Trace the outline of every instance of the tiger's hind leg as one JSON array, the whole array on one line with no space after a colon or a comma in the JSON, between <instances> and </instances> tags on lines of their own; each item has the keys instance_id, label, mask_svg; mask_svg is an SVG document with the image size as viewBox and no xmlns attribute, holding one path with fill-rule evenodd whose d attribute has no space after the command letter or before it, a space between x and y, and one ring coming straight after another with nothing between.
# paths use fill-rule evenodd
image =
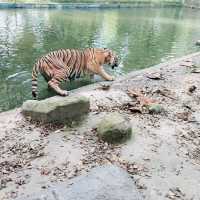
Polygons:
<instances>
[{"instance_id":1,"label":"tiger's hind leg","mask_svg":"<svg viewBox=\"0 0 200 200\"><path fill-rule=\"evenodd\" d=\"M89 75L91 80L95 79L94 78L94 74L91 74Z\"/></svg>"},{"instance_id":2,"label":"tiger's hind leg","mask_svg":"<svg viewBox=\"0 0 200 200\"><path fill-rule=\"evenodd\" d=\"M48 82L48 86L53 89L56 93L62 96L68 96L69 95L68 91L64 90L62 90L59 86L59 85L63 79L62 78L58 78L54 77Z\"/></svg>"},{"instance_id":3,"label":"tiger's hind leg","mask_svg":"<svg viewBox=\"0 0 200 200\"><path fill-rule=\"evenodd\" d=\"M50 78L45 76L43 76L46 82L48 83L50 80ZM49 84L48 85L48 90L52 89L51 88Z\"/></svg>"}]
</instances>

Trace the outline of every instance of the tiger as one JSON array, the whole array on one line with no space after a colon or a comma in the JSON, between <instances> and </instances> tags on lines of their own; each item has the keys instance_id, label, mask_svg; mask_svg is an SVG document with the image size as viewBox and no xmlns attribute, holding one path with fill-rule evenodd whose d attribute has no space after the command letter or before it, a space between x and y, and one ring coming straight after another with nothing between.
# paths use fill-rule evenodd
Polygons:
<instances>
[{"instance_id":1,"label":"tiger","mask_svg":"<svg viewBox=\"0 0 200 200\"><path fill-rule=\"evenodd\" d=\"M48 83L48 87L54 90L57 94L61 96L65 96L69 95L69 92L60 88L59 86L62 81L73 80L78 78L82 75L88 74L92 77L95 74L100 75L104 79L108 81L113 81L114 77L110 75L104 70L103 65L106 64L112 67L112 69L118 66L118 57L112 50L105 48L87 48L82 50L78 49L60 49L49 53L43 56L34 64L32 72L32 95L35 100L38 94L37 87L37 77L39 72Z\"/></svg>"}]
</instances>

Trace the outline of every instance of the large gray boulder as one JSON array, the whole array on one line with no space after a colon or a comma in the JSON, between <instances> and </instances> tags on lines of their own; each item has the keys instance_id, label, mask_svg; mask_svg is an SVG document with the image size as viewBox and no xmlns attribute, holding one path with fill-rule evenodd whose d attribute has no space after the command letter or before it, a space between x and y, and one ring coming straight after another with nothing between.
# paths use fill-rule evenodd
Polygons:
<instances>
[{"instance_id":1,"label":"large gray boulder","mask_svg":"<svg viewBox=\"0 0 200 200\"><path fill-rule=\"evenodd\" d=\"M130 122L120 114L118 113L109 113L111 114L107 114L104 118L97 126L97 132L99 137L105 141L111 143L119 143L124 141L131 137L132 132L132 128Z\"/></svg>"},{"instance_id":2,"label":"large gray boulder","mask_svg":"<svg viewBox=\"0 0 200 200\"><path fill-rule=\"evenodd\" d=\"M81 96L77 96L73 95L75 96L59 97L59 96L48 98L44 100L39 101L37 100L29 100L23 103L22 108L22 113L26 116L32 117L30 118L37 121L45 122L43 123L50 122L58 122L63 123L69 121L79 119L85 114L89 112L90 103L88 98Z\"/></svg>"},{"instance_id":3,"label":"large gray boulder","mask_svg":"<svg viewBox=\"0 0 200 200\"><path fill-rule=\"evenodd\" d=\"M133 181L130 177L128 173L122 169L116 166L112 165L106 165L104 166L97 167L91 170L88 174L77 177L73 179L67 183L58 184L52 187L45 192L37 194L28 198L28 197L17 199L20 200L47 200L45 199L52 200L141 200L143 199L137 189Z\"/></svg>"}]
</instances>

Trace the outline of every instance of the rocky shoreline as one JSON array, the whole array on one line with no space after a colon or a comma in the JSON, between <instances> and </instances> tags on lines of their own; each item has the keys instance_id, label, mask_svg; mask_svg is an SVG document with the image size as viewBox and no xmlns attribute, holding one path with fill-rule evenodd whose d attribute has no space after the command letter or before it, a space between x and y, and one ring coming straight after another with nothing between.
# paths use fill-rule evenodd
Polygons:
<instances>
[{"instance_id":1,"label":"rocky shoreline","mask_svg":"<svg viewBox=\"0 0 200 200\"><path fill-rule=\"evenodd\" d=\"M90 111L85 119L79 123L75 122L65 125L40 124L24 118L20 108L0 114L0 195L3 200L26 197L46 191L54 185L63 182L67 182L77 176L85 174L93 168L107 164L115 165L127 171L132 180L132 184L136 186L143 198L148 200L163 199L191 199L196 200L200 199L200 173L199 169L200 161L200 113L199 109L200 101L200 81L199 77L200 69L200 52L153 67L131 73L112 82L103 82L83 87L73 91L71 95L79 95L87 97L90 101ZM114 112L120 114L131 122L134 137L122 144L110 144L98 138L97 126L102 119ZM147 106L153 102L161 106L162 112L150 112Z\"/></svg>"}]
</instances>

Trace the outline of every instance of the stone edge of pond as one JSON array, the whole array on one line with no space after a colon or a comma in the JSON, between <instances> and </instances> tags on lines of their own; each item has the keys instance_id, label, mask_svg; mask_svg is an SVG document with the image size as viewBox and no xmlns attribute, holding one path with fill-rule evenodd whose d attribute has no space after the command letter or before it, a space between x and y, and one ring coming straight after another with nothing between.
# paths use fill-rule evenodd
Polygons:
<instances>
[{"instance_id":1,"label":"stone edge of pond","mask_svg":"<svg viewBox=\"0 0 200 200\"><path fill-rule=\"evenodd\" d=\"M77 9L88 8L131 8L150 7L148 8L161 7L180 7L184 5L178 2L165 1L161 2L157 2L145 1L146 2L137 1L135 2L127 3L108 3L104 2L100 3L12 3L0 2L0 9L13 9L18 8L31 9L36 8L57 9L72 9L79 8Z\"/></svg>"},{"instance_id":2,"label":"stone edge of pond","mask_svg":"<svg viewBox=\"0 0 200 200\"><path fill-rule=\"evenodd\" d=\"M82 87L69 91L73 94L75 94L81 92L86 92L90 90L93 90L99 88L99 86L104 85L104 84L107 85L123 81L131 79L137 76L142 75L146 73L154 72L154 71L159 69L165 67L176 64L184 60L192 58L196 56L200 56L200 51L198 51L198 52L190 54L177 58L172 59L166 62L162 63L146 68L139 70L133 71L125 75L118 77L115 81L111 82L106 81L94 83L89 85L83 86Z\"/></svg>"}]
</instances>

